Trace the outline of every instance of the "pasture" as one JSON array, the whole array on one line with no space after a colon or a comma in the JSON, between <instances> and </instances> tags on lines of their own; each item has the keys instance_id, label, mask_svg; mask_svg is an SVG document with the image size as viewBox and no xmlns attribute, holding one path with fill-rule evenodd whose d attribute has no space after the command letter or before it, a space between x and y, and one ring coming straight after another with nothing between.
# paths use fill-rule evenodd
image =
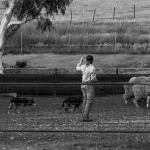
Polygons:
<instances>
[{"instance_id":1,"label":"pasture","mask_svg":"<svg viewBox=\"0 0 150 150\"><path fill-rule=\"evenodd\" d=\"M65 16L58 14L58 16L54 15L54 20L52 16L51 18L53 22L53 27L50 32L42 33L36 29L36 22L31 22L26 24L19 29L13 37L9 39L7 43L5 53L20 53L21 42L20 41L22 31L22 39L23 53L58 53L62 54L67 53L67 54L86 53L109 54L119 53L132 54L149 54L150 50L149 39L149 30L150 32L149 23L149 13L150 3L148 0L140 1L133 0L128 1L118 0L109 0L105 1L101 0L85 0L81 1L77 0L74 0L71 5L67 8ZM136 18L133 17L133 6L136 5ZM114 20L113 18L113 10L116 6L116 15ZM73 14L72 24L70 26L70 20L71 10ZM95 19L93 22L93 10L96 9ZM1 10L1 14L3 14L5 10ZM115 43L115 37L116 39L116 46Z\"/></svg>"},{"instance_id":2,"label":"pasture","mask_svg":"<svg viewBox=\"0 0 150 150\"><path fill-rule=\"evenodd\" d=\"M12 54L6 55L4 55L2 59L3 59L3 63L9 66L6 66L7 69L10 66L14 66L16 65L16 61L20 60L21 61L26 60L28 65L27 67L30 68L49 68L53 69L54 68L71 70L75 70L75 68L80 59L83 55L88 55L86 54L66 55L67 54L60 55L62 54L54 54L50 53L52 54L28 54L20 55L22 54L14 55L10 55ZM114 68L118 67L123 68L149 68L150 64L150 55L129 55L123 54L125 55L120 54L116 55L101 55L93 54L94 60L94 64L97 69L106 68Z\"/></svg>"},{"instance_id":3,"label":"pasture","mask_svg":"<svg viewBox=\"0 0 150 150\"><path fill-rule=\"evenodd\" d=\"M61 68L74 69L79 60L83 54L92 53L95 59L94 65L98 68L125 67L145 67L149 67L149 55L140 55L150 53L150 27L149 16L150 0L130 0L126 1L122 0L74 0L69 8L68 6L65 17L59 14L55 19L51 18L53 22L53 27L50 32L42 33L35 28L36 22L28 23L21 27L7 43L4 52L3 63L13 67L17 60L27 60L28 67L35 68L39 67L54 68ZM48 149L57 150L113 150L149 150L150 144L150 117L150 108L146 108L145 104L141 103L140 108L136 108L132 101L125 105L122 95L117 94L115 95L107 95L96 97L90 115L94 122L86 123L81 122L82 117L81 108L75 112L66 113L63 109L58 109L58 104L60 105L65 97L63 96L46 96L34 95L37 107L27 107L24 113L21 107L19 115L12 110L8 115L7 110L9 105L10 97L0 97L0 130L47 130L55 132L15 132L10 133L0 132L0 149L3 150L50 150ZM127 131L127 133L99 133L93 131L110 131L123 132ZM136 17L133 19L133 6L136 5ZM21 32L22 36L23 55L20 53L21 43ZM128 133L131 131L143 131L148 133ZM113 19L113 10L116 6L116 13L114 21ZM72 24L70 26L71 10L73 14ZM93 10L96 9L95 19L93 22ZM0 10L0 20L4 12L4 10ZM57 131L73 131L73 133L59 132ZM125 55L127 54L140 54L138 55ZM9 54L19 54L21 55L7 55ZM110 54L108 55L96 55L98 54ZM88 133L89 130L94 132ZM82 133L76 132L81 131ZM28 97L33 97L26 95Z\"/></svg>"},{"instance_id":4,"label":"pasture","mask_svg":"<svg viewBox=\"0 0 150 150\"><path fill-rule=\"evenodd\" d=\"M104 95L106 96L95 97L94 103L90 115L94 122L86 123L81 122L81 107L75 112L66 113L64 109L58 109L58 104L61 104L65 97L63 96L42 96L34 97L37 105L36 107L27 107L24 113L20 107L19 109L20 113L18 114L13 110L7 115L7 107L8 107L10 98L4 97L0 99L0 118L1 116L0 122L1 130L34 130L67 131L73 131L73 133L59 133L55 132L51 133L47 132L39 133L20 133L22 132L14 133L1 133L0 138L1 142L0 143L1 150L7 149L8 150L22 149L23 150L27 149L46 150L50 149L59 150L77 150L81 149L86 150L94 150L99 149L106 150L110 149L119 150L126 150L130 149L139 150L148 150L150 145L149 137L149 133L97 133L87 133L88 130L94 131L111 131L109 130L118 131L150 131L150 109L147 109L143 103L140 106L137 110L131 100L128 105L125 105L123 100L122 95ZM74 131L85 131L85 133L79 133ZM27 95L24 97L32 97Z\"/></svg>"}]
</instances>

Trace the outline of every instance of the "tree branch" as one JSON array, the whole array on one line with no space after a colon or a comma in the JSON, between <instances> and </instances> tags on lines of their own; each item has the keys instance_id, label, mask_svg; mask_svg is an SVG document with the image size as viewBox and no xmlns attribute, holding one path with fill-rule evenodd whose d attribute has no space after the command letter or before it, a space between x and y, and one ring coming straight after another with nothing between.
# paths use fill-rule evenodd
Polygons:
<instances>
[{"instance_id":1,"label":"tree branch","mask_svg":"<svg viewBox=\"0 0 150 150\"><path fill-rule=\"evenodd\" d=\"M25 23L26 23L27 20L23 21L14 21L10 22L7 26L7 30L10 26L15 25L21 25Z\"/></svg>"},{"instance_id":2,"label":"tree branch","mask_svg":"<svg viewBox=\"0 0 150 150\"><path fill-rule=\"evenodd\" d=\"M8 27L10 28L7 28L6 35L6 41L20 28L21 24L13 24Z\"/></svg>"},{"instance_id":3,"label":"tree branch","mask_svg":"<svg viewBox=\"0 0 150 150\"><path fill-rule=\"evenodd\" d=\"M24 21L13 21L8 24L6 34L6 41L19 29L21 25L26 23L32 20L33 19L28 19Z\"/></svg>"},{"instance_id":4,"label":"tree branch","mask_svg":"<svg viewBox=\"0 0 150 150\"><path fill-rule=\"evenodd\" d=\"M25 21L14 21L10 22L7 26L6 37L6 42L8 39L9 38L19 29L22 24L26 23L35 19L36 18L30 18L29 20L28 16ZM41 4L39 8L38 8L38 12L40 12L43 6L43 4L47 1L45 0L41 3ZM31 9L29 10L31 10L38 7L39 6L37 6Z\"/></svg>"}]
</instances>

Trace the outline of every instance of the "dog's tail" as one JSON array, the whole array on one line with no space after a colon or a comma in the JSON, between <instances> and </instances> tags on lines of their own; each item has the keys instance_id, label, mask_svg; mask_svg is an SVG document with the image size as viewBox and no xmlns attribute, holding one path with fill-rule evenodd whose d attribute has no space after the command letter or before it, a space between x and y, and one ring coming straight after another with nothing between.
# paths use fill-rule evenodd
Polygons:
<instances>
[{"instance_id":1,"label":"dog's tail","mask_svg":"<svg viewBox=\"0 0 150 150\"><path fill-rule=\"evenodd\" d=\"M64 102L61 104L60 104L58 109L62 109L64 106Z\"/></svg>"},{"instance_id":2,"label":"dog's tail","mask_svg":"<svg viewBox=\"0 0 150 150\"><path fill-rule=\"evenodd\" d=\"M61 106L62 109L64 106L64 101Z\"/></svg>"}]
</instances>

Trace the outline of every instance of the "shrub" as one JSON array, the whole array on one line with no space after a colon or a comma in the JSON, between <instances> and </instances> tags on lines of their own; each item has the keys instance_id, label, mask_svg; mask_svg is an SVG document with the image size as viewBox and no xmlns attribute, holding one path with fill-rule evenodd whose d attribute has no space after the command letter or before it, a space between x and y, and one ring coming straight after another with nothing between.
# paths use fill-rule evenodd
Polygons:
<instances>
[{"instance_id":1,"label":"shrub","mask_svg":"<svg viewBox=\"0 0 150 150\"><path fill-rule=\"evenodd\" d=\"M16 61L16 66L19 68L25 68L27 66L27 62L25 61Z\"/></svg>"}]
</instances>

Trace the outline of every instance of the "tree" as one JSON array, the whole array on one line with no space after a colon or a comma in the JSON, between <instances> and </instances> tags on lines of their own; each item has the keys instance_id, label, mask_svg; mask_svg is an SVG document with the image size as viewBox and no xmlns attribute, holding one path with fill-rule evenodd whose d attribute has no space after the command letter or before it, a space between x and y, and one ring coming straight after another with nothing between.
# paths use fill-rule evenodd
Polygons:
<instances>
[{"instance_id":1,"label":"tree","mask_svg":"<svg viewBox=\"0 0 150 150\"><path fill-rule=\"evenodd\" d=\"M49 18L55 14L59 14L57 13L60 12L64 15L66 10L66 7L73 1L71 0L6 0L1 3L5 6L6 10L6 11L1 21L0 28L0 74L3 74L2 56L3 55L4 47L8 39L19 29L21 25L33 20L35 20L39 23L38 24L37 28L42 30L42 32L46 31L48 29L50 30L52 23ZM12 17L15 17L17 21L12 21Z\"/></svg>"}]
</instances>

